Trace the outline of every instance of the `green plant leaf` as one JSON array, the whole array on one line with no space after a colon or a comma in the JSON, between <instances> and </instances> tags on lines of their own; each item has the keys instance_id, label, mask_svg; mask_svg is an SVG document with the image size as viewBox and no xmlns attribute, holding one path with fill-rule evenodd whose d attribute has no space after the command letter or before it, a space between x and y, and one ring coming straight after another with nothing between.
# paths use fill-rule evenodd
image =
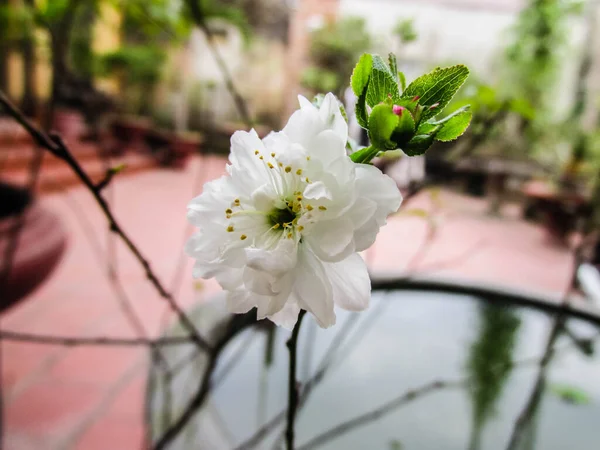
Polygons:
<instances>
[{"instance_id":1,"label":"green plant leaf","mask_svg":"<svg viewBox=\"0 0 600 450\"><path fill-rule=\"evenodd\" d=\"M410 140L406 146L401 149L409 156L416 156L424 154L429 148L432 144L434 140L434 135L416 135Z\"/></svg>"},{"instance_id":2,"label":"green plant leaf","mask_svg":"<svg viewBox=\"0 0 600 450\"><path fill-rule=\"evenodd\" d=\"M368 87L368 83L366 84L361 94L357 99L355 108L355 112L358 124L364 129L368 129L368 115L366 105L366 99Z\"/></svg>"},{"instance_id":3,"label":"green plant leaf","mask_svg":"<svg viewBox=\"0 0 600 450\"><path fill-rule=\"evenodd\" d=\"M357 152L351 154L350 157L351 160L356 163L363 163L365 164L370 162L380 151L380 150L372 146L369 146L357 151Z\"/></svg>"},{"instance_id":4,"label":"green plant leaf","mask_svg":"<svg viewBox=\"0 0 600 450\"><path fill-rule=\"evenodd\" d=\"M351 86L353 91L356 96L360 97L363 93L369 82L373 65L373 59L371 54L364 53L360 58L352 73L351 80Z\"/></svg>"},{"instance_id":5,"label":"green plant leaf","mask_svg":"<svg viewBox=\"0 0 600 450\"><path fill-rule=\"evenodd\" d=\"M467 110L451 116L447 121L443 123L441 129L434 134L436 140L444 142L455 140L465 132L471 122L472 116L472 112Z\"/></svg>"},{"instance_id":6,"label":"green plant leaf","mask_svg":"<svg viewBox=\"0 0 600 450\"><path fill-rule=\"evenodd\" d=\"M419 104L426 106L421 115L421 120L426 120L438 114L450 101L468 77L469 71L467 67L463 65L458 65L445 68L439 68L414 80L403 92L402 98L410 98L419 97ZM432 109L428 107L438 104Z\"/></svg>"},{"instance_id":7,"label":"green plant leaf","mask_svg":"<svg viewBox=\"0 0 600 450\"><path fill-rule=\"evenodd\" d=\"M372 145L377 148L383 150L391 150L397 148L396 143L391 139L392 135L398 126L401 119L395 114L394 114L392 106L385 104L379 104L373 108L368 121L369 137Z\"/></svg>"},{"instance_id":8,"label":"green plant leaf","mask_svg":"<svg viewBox=\"0 0 600 450\"><path fill-rule=\"evenodd\" d=\"M366 102L369 106L373 107L378 104L385 101L390 97L395 104L400 98L398 87L398 82L383 59L377 55L372 55L372 62L373 62L371 75L367 90Z\"/></svg>"},{"instance_id":9,"label":"green plant leaf","mask_svg":"<svg viewBox=\"0 0 600 450\"><path fill-rule=\"evenodd\" d=\"M552 393L559 397L563 401L576 405L585 405L591 403L591 399L589 395L585 392L579 388L573 386L563 385L552 385L550 389Z\"/></svg>"},{"instance_id":10,"label":"green plant leaf","mask_svg":"<svg viewBox=\"0 0 600 450\"><path fill-rule=\"evenodd\" d=\"M403 72L398 72L398 77L400 85L402 91L403 93L406 88L406 78Z\"/></svg>"},{"instance_id":11,"label":"green plant leaf","mask_svg":"<svg viewBox=\"0 0 600 450\"><path fill-rule=\"evenodd\" d=\"M395 54L389 52L388 59L390 71L395 78L397 84L399 81L397 64L397 60Z\"/></svg>"}]
</instances>

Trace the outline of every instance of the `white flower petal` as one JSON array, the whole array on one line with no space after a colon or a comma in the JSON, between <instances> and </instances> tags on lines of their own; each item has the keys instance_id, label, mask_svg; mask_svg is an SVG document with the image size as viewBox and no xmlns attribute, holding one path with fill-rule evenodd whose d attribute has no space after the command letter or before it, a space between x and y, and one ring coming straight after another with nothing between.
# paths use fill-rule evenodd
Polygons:
<instances>
[{"instance_id":1,"label":"white flower petal","mask_svg":"<svg viewBox=\"0 0 600 450\"><path fill-rule=\"evenodd\" d=\"M300 309L298 305L295 300L289 300L280 311L274 314L268 316L269 320L270 320L276 324L285 328L289 330L292 330L297 321Z\"/></svg>"},{"instance_id":2,"label":"white flower petal","mask_svg":"<svg viewBox=\"0 0 600 450\"><path fill-rule=\"evenodd\" d=\"M276 275L279 275L293 269L296 265L297 261L297 244L294 240L281 238L274 249L270 250L255 248L250 248L246 249L247 263L249 267L258 271L262 271Z\"/></svg>"},{"instance_id":3,"label":"white flower petal","mask_svg":"<svg viewBox=\"0 0 600 450\"><path fill-rule=\"evenodd\" d=\"M310 228L310 233L306 238L307 242L311 247L314 253L322 260L332 262L341 260L347 257L350 253L354 252L354 245L353 241L354 233L354 226L351 220L344 218L318 222Z\"/></svg>"},{"instance_id":4,"label":"white flower petal","mask_svg":"<svg viewBox=\"0 0 600 450\"><path fill-rule=\"evenodd\" d=\"M339 101L332 93L328 93L324 99L319 110L320 115L327 128L333 131L338 137L342 139L345 146L348 136L348 125L341 113Z\"/></svg>"},{"instance_id":5,"label":"white flower petal","mask_svg":"<svg viewBox=\"0 0 600 450\"><path fill-rule=\"evenodd\" d=\"M317 181L309 184L306 188L303 193L304 198L318 200L323 199L332 200L332 194L327 185L321 181Z\"/></svg>"},{"instance_id":6,"label":"white flower petal","mask_svg":"<svg viewBox=\"0 0 600 450\"><path fill-rule=\"evenodd\" d=\"M255 300L252 295L248 292L243 290L237 290L235 291L228 291L226 299L227 304L227 308L230 312L235 313L241 314L245 313L249 311L256 306Z\"/></svg>"},{"instance_id":7,"label":"white flower petal","mask_svg":"<svg viewBox=\"0 0 600 450\"><path fill-rule=\"evenodd\" d=\"M345 145L346 141L344 140L332 130L325 130L317 135L310 143L310 147L307 149L311 158L315 158L319 160L325 169L333 162L341 158L348 159L346 153Z\"/></svg>"},{"instance_id":8,"label":"white flower petal","mask_svg":"<svg viewBox=\"0 0 600 450\"><path fill-rule=\"evenodd\" d=\"M361 311L367 308L369 305L371 289L371 284L366 264L359 254L355 253L342 261L334 263L324 263L326 274L332 286L333 296L333 300L336 305L344 309L351 311Z\"/></svg>"},{"instance_id":9,"label":"white flower petal","mask_svg":"<svg viewBox=\"0 0 600 450\"><path fill-rule=\"evenodd\" d=\"M299 255L299 264L296 270L296 280L294 286L294 292L298 300L298 305L312 314L320 327L327 328L335 324L336 318L334 311L334 307L331 286L325 274L325 270L321 262L310 250L303 248Z\"/></svg>"}]
</instances>

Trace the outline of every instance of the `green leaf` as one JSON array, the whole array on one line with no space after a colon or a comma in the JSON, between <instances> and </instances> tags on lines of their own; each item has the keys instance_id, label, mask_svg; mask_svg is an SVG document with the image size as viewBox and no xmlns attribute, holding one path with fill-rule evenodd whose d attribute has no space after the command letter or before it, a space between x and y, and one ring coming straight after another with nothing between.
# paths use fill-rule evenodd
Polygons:
<instances>
[{"instance_id":1,"label":"green leaf","mask_svg":"<svg viewBox=\"0 0 600 450\"><path fill-rule=\"evenodd\" d=\"M380 151L380 150L372 146L368 146L350 155L351 160L356 163L363 163L365 164L370 162Z\"/></svg>"},{"instance_id":2,"label":"green leaf","mask_svg":"<svg viewBox=\"0 0 600 450\"><path fill-rule=\"evenodd\" d=\"M364 129L368 129L368 117L366 105L366 99L368 87L368 83L366 84L361 95L357 99L355 108L355 112L358 124Z\"/></svg>"},{"instance_id":3,"label":"green leaf","mask_svg":"<svg viewBox=\"0 0 600 450\"><path fill-rule=\"evenodd\" d=\"M373 59L371 54L364 53L360 58L352 73L351 78L351 86L354 93L358 97L362 95L369 82L373 65Z\"/></svg>"},{"instance_id":4,"label":"green leaf","mask_svg":"<svg viewBox=\"0 0 600 450\"><path fill-rule=\"evenodd\" d=\"M421 120L426 120L438 114L450 101L468 77L469 71L467 67L463 65L457 65L446 68L439 68L414 80L404 91L402 95L403 98L412 98L419 95L419 104L426 106L421 116ZM437 104L435 108L431 109L428 107Z\"/></svg>"},{"instance_id":5,"label":"green leaf","mask_svg":"<svg viewBox=\"0 0 600 450\"><path fill-rule=\"evenodd\" d=\"M397 84L399 81L397 64L397 60L395 54L389 52L388 59L390 71L395 78Z\"/></svg>"},{"instance_id":6,"label":"green leaf","mask_svg":"<svg viewBox=\"0 0 600 450\"><path fill-rule=\"evenodd\" d=\"M371 77L368 85L366 101L369 106L373 107L391 97L392 101L395 103L400 100L400 97L398 87L398 82L383 59L377 55L372 55L373 66L372 67Z\"/></svg>"},{"instance_id":7,"label":"green leaf","mask_svg":"<svg viewBox=\"0 0 600 450\"><path fill-rule=\"evenodd\" d=\"M392 106L384 104L379 104L373 108L368 121L369 137L372 145L377 148L383 150L385 149L390 150L397 148L396 143L391 139L392 135L399 124L400 118L395 114L394 114Z\"/></svg>"},{"instance_id":8,"label":"green leaf","mask_svg":"<svg viewBox=\"0 0 600 450\"><path fill-rule=\"evenodd\" d=\"M472 112L467 110L454 115L447 121L443 123L441 129L435 133L435 139L439 141L446 142L451 141L456 139L464 133L470 124L472 116Z\"/></svg>"},{"instance_id":9,"label":"green leaf","mask_svg":"<svg viewBox=\"0 0 600 450\"><path fill-rule=\"evenodd\" d=\"M424 154L429 148L432 144L434 140L434 135L416 135L410 140L406 146L401 149L409 156L416 156Z\"/></svg>"},{"instance_id":10,"label":"green leaf","mask_svg":"<svg viewBox=\"0 0 600 450\"><path fill-rule=\"evenodd\" d=\"M398 76L401 90L404 91L406 88L406 78L403 72L398 72Z\"/></svg>"},{"instance_id":11,"label":"green leaf","mask_svg":"<svg viewBox=\"0 0 600 450\"><path fill-rule=\"evenodd\" d=\"M585 405L591 403L591 399L589 395L585 392L579 388L573 386L563 385L551 385L551 392L557 396L562 400L569 403L576 405Z\"/></svg>"}]
</instances>

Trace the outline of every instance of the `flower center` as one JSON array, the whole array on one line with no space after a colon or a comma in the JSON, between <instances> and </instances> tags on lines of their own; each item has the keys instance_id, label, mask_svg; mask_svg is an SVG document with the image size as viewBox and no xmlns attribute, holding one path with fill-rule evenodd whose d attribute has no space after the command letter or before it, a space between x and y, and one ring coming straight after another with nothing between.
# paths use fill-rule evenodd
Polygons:
<instances>
[{"instance_id":1,"label":"flower center","mask_svg":"<svg viewBox=\"0 0 600 450\"><path fill-rule=\"evenodd\" d=\"M284 229L290 226L297 216L290 208L286 208L280 209L276 208L268 215L268 219L272 227Z\"/></svg>"}]
</instances>

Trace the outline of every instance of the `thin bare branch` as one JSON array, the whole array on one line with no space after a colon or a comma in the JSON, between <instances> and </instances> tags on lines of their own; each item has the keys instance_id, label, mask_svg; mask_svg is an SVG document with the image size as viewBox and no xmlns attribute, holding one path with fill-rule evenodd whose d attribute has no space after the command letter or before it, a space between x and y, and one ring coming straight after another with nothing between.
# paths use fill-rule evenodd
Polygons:
<instances>
[{"instance_id":1,"label":"thin bare branch","mask_svg":"<svg viewBox=\"0 0 600 450\"><path fill-rule=\"evenodd\" d=\"M180 345L188 345L193 344L192 338L188 336L176 337L167 337L155 339L145 338L122 338L102 336L94 337L69 337L53 335L45 335L19 332L7 330L0 330L0 340L7 340L26 343L33 343L47 345L54 345L71 347L82 346L143 346L154 347Z\"/></svg>"},{"instance_id":2,"label":"thin bare branch","mask_svg":"<svg viewBox=\"0 0 600 450\"><path fill-rule=\"evenodd\" d=\"M108 222L110 230L119 236L144 269L147 278L153 285L162 298L166 300L171 308L177 315L182 325L190 335L197 346L209 353L212 349L204 337L202 337L190 319L177 303L174 298L164 287L152 269L149 262L118 223L109 206L93 182L76 160L60 137L55 135L49 136L27 119L10 101L4 93L0 91L0 103L12 117L26 129L39 146L46 149L67 163L92 194L94 198L102 210Z\"/></svg>"},{"instance_id":3,"label":"thin bare branch","mask_svg":"<svg viewBox=\"0 0 600 450\"><path fill-rule=\"evenodd\" d=\"M253 124L247 103L235 85L226 63L217 46L212 32L206 22L199 0L186 0L194 21L198 27L202 30L205 35L211 52L221 72L227 88L230 93L243 120L248 127L252 127Z\"/></svg>"}]
</instances>

